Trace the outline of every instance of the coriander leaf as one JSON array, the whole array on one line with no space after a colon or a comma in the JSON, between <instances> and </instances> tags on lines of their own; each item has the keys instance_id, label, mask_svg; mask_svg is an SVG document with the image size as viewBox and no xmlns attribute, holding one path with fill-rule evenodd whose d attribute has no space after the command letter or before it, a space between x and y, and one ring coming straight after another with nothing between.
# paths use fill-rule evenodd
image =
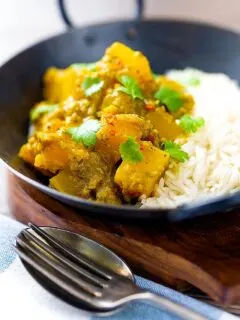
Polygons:
<instances>
[{"instance_id":1,"label":"coriander leaf","mask_svg":"<svg viewBox=\"0 0 240 320\"><path fill-rule=\"evenodd\" d=\"M152 74L153 78L156 79L159 77L159 74L153 73Z\"/></svg>"},{"instance_id":2,"label":"coriander leaf","mask_svg":"<svg viewBox=\"0 0 240 320\"><path fill-rule=\"evenodd\" d=\"M165 105L170 112L176 112L183 106L184 102L182 98L181 97L180 93L170 88L162 86L155 94L154 97L159 100L160 100L161 103Z\"/></svg>"},{"instance_id":3,"label":"coriander leaf","mask_svg":"<svg viewBox=\"0 0 240 320\"><path fill-rule=\"evenodd\" d=\"M184 162L189 159L189 154L182 150L180 145L175 143L171 141L165 141L163 144L164 150L174 159L180 162Z\"/></svg>"},{"instance_id":4,"label":"coriander leaf","mask_svg":"<svg viewBox=\"0 0 240 320\"><path fill-rule=\"evenodd\" d=\"M187 84L193 86L199 86L201 82L199 78L196 77L192 77L188 79Z\"/></svg>"},{"instance_id":5,"label":"coriander leaf","mask_svg":"<svg viewBox=\"0 0 240 320\"><path fill-rule=\"evenodd\" d=\"M189 115L185 115L181 117L180 120L179 124L182 129L187 133L194 133L201 127L206 123L202 117L194 117Z\"/></svg>"},{"instance_id":6,"label":"coriander leaf","mask_svg":"<svg viewBox=\"0 0 240 320\"><path fill-rule=\"evenodd\" d=\"M134 99L138 98L143 100L144 98L142 91L137 81L133 78L127 75L123 75L118 77L119 82L124 86L119 87L119 91L121 91L129 95Z\"/></svg>"},{"instance_id":7,"label":"coriander leaf","mask_svg":"<svg viewBox=\"0 0 240 320\"><path fill-rule=\"evenodd\" d=\"M99 91L100 91L104 84L104 81L98 78L88 77L86 77L83 82L81 86L84 91L86 96L91 96Z\"/></svg>"},{"instance_id":8,"label":"coriander leaf","mask_svg":"<svg viewBox=\"0 0 240 320\"><path fill-rule=\"evenodd\" d=\"M141 151L140 152L140 147L133 137L128 137L127 141L126 141L120 145L119 149L121 156L122 159L126 161L131 161L129 162L137 163L139 162L143 159L143 155Z\"/></svg>"},{"instance_id":9,"label":"coriander leaf","mask_svg":"<svg viewBox=\"0 0 240 320\"><path fill-rule=\"evenodd\" d=\"M84 69L82 68L88 69L93 71L96 70L96 62L91 62L93 63L75 63L70 66L76 69Z\"/></svg>"},{"instance_id":10,"label":"coriander leaf","mask_svg":"<svg viewBox=\"0 0 240 320\"><path fill-rule=\"evenodd\" d=\"M31 110L30 115L30 119L33 123L35 121L44 114L52 112L58 108L58 104L42 104L38 106Z\"/></svg>"},{"instance_id":11,"label":"coriander leaf","mask_svg":"<svg viewBox=\"0 0 240 320\"><path fill-rule=\"evenodd\" d=\"M95 145L96 143L96 134L99 129L100 129L101 125L99 121L91 119L84 122L84 123L77 127L72 127L67 129L67 133L71 135L72 139L77 143L82 142L85 147L89 147Z\"/></svg>"}]
</instances>

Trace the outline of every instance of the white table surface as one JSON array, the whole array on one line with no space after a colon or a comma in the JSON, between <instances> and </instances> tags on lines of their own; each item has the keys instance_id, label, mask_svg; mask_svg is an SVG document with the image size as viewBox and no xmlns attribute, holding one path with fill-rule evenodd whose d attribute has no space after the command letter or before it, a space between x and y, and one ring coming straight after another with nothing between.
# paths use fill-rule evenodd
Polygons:
<instances>
[{"instance_id":1,"label":"white table surface","mask_svg":"<svg viewBox=\"0 0 240 320\"><path fill-rule=\"evenodd\" d=\"M55 0L0 0L0 64L28 46L47 37L65 30L65 27L61 20L57 10ZM146 0L146 17L169 17L191 19L205 21L228 27L235 30L240 31L240 0L203 0L199 1L189 0ZM109 19L113 20L116 19L131 18L134 13L134 1L126 0L90 0L86 1L82 0L66 0L73 19L78 26ZM7 202L6 179L6 174L2 163L0 163L0 214L8 214Z\"/></svg>"}]
</instances>

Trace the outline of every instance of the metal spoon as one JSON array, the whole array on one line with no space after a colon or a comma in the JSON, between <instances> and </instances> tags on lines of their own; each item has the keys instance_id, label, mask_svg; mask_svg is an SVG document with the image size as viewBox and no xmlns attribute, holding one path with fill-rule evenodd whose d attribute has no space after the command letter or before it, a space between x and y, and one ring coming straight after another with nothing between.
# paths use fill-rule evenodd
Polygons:
<instances>
[{"instance_id":1,"label":"metal spoon","mask_svg":"<svg viewBox=\"0 0 240 320\"><path fill-rule=\"evenodd\" d=\"M23 230L18 236L16 240L16 250L30 274L44 287L62 299L76 306L93 313L104 314L118 310L125 304L135 300L145 300L152 303L167 312L177 315L183 319L202 320L206 318L195 312L166 298L141 289L134 284L134 278L131 271L125 262L112 252L98 243L75 233L55 228L44 227L40 228L34 225L30 224L30 228Z\"/></svg>"}]
</instances>

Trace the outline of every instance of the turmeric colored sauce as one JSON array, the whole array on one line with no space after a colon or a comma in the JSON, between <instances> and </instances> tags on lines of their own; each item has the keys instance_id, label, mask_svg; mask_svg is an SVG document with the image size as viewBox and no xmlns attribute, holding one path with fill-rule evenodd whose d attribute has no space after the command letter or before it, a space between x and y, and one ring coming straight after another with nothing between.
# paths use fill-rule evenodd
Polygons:
<instances>
[{"instance_id":1,"label":"turmeric colored sauce","mask_svg":"<svg viewBox=\"0 0 240 320\"><path fill-rule=\"evenodd\" d=\"M136 200L143 195L149 196L153 194L155 186L169 165L169 154L162 149L162 143L166 140L173 140L182 135L183 131L176 120L186 113L191 113L194 103L193 98L187 93L182 85L163 76L153 76L148 60L142 53L134 51L121 43L116 42L107 49L102 59L94 64L74 64L65 69L49 68L44 75L44 101L35 105L31 111L31 120L35 129L33 133L19 151L19 156L44 174L50 176L50 186L62 192L85 198L108 203L119 204Z\"/></svg>"}]
</instances>

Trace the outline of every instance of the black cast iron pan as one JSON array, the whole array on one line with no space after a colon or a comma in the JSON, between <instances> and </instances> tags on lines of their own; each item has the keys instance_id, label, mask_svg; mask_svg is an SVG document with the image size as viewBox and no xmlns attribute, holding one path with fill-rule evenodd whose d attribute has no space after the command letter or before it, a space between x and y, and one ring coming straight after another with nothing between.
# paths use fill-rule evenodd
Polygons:
<instances>
[{"instance_id":1,"label":"black cast iron pan","mask_svg":"<svg viewBox=\"0 0 240 320\"><path fill-rule=\"evenodd\" d=\"M89 62L98 60L103 54L106 47L115 41L120 41L144 53L150 60L153 70L157 73L162 73L171 68L184 68L188 66L197 68L210 72L222 72L239 81L240 77L240 35L236 33L209 25L190 22L167 20L141 21L143 2L137 0L137 16L135 20L101 24L78 29L73 28L63 6L63 1L59 1L63 18L70 28L67 32L34 45L16 56L0 68L0 156L12 172L20 178L58 200L84 210L90 213L126 218L153 218L166 217L172 220L178 220L230 209L240 206L240 193L212 200L208 202L185 205L174 210L160 210L140 209L134 206L114 206L95 203L58 192L48 187L46 179L37 173L31 168L16 158L20 146L26 141L28 126L28 113L33 104L41 99L41 79L44 72L49 66L65 67L75 62Z\"/></svg>"}]
</instances>

